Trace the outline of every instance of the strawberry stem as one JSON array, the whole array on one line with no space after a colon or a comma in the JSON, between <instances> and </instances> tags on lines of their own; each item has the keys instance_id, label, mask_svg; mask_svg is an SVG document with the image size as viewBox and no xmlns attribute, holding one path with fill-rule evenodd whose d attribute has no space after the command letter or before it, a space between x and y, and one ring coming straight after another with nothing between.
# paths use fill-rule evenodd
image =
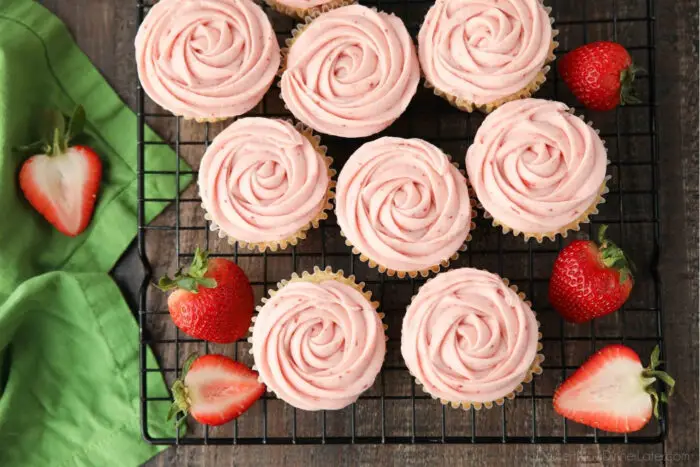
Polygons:
<instances>
[{"instance_id":1,"label":"strawberry stem","mask_svg":"<svg viewBox=\"0 0 700 467\"><path fill-rule=\"evenodd\" d=\"M155 286L161 290L166 291L176 289L183 289L193 293L198 293L200 286L207 288L215 288L217 285L216 279L205 277L208 269L208 252L197 247L194 256L193 260L187 272L183 272L181 267L171 279L169 276L163 276Z\"/></svg>"}]
</instances>

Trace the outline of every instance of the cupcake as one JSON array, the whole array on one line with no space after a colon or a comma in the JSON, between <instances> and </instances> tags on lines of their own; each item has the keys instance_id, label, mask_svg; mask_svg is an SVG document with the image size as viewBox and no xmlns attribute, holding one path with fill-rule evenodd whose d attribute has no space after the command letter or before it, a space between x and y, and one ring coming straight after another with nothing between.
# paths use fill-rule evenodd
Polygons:
<instances>
[{"instance_id":1,"label":"cupcake","mask_svg":"<svg viewBox=\"0 0 700 467\"><path fill-rule=\"evenodd\" d=\"M481 409L482 405L490 409L494 403L502 405L505 399L511 399L523 389L522 383L530 382L533 374L540 374L543 356L537 353L542 347L540 343L539 325L529 304L515 286L509 286L507 281L489 272L471 268L461 268L439 274L422 286L408 308L402 324L401 351L408 369L425 391L445 404L457 407Z\"/></svg>"},{"instance_id":2,"label":"cupcake","mask_svg":"<svg viewBox=\"0 0 700 467\"><path fill-rule=\"evenodd\" d=\"M523 234L526 240L533 237L540 243L545 237L553 240L558 233L565 237L569 230L579 230L579 225L588 221L590 215L597 213L597 204L604 202L603 195L607 193L606 182L607 155L605 146L597 131L576 115L564 103L537 99L525 99L507 103L486 117L466 155L466 165L468 176L479 202L486 212L486 218L493 218L493 225L502 227L504 233Z\"/></svg>"},{"instance_id":3,"label":"cupcake","mask_svg":"<svg viewBox=\"0 0 700 467\"><path fill-rule=\"evenodd\" d=\"M237 120L214 138L204 155L200 165L198 181L205 217L211 221L211 230L218 230L220 238L228 237L229 242L264 251L268 248L273 251L295 245L306 236L305 232L312 227L318 227L319 221L327 218L334 182L330 179L336 172L330 168L331 158L325 155L326 148L320 145L320 139L301 125L295 126L284 120L250 117Z\"/></svg>"},{"instance_id":4,"label":"cupcake","mask_svg":"<svg viewBox=\"0 0 700 467\"><path fill-rule=\"evenodd\" d=\"M301 277L294 274L290 281L282 281L258 309L250 340L256 368L263 383L282 400L294 407L305 410L335 410L348 406L357 400L360 394L372 385L382 366L386 349L385 328L377 311L378 302L371 302L371 293L363 291L364 283L356 284L353 276L344 277L342 271L335 272L314 268L314 274L303 273Z\"/></svg>"},{"instance_id":5,"label":"cupcake","mask_svg":"<svg viewBox=\"0 0 700 467\"><path fill-rule=\"evenodd\" d=\"M143 89L155 103L177 115L200 121L216 121L240 115L250 110L258 104L272 84L281 60L279 45L270 22L262 9L251 0L160 0L151 9L139 28L135 42L138 75Z\"/></svg>"},{"instance_id":6,"label":"cupcake","mask_svg":"<svg viewBox=\"0 0 700 467\"><path fill-rule=\"evenodd\" d=\"M436 272L457 257L457 252L465 247L472 225L472 205L466 179L440 149L423 140L384 137L363 145L349 158L340 173L336 193L335 211L338 223L347 243L362 260L390 275L417 277L418 273L426 277L430 271Z\"/></svg>"},{"instance_id":7,"label":"cupcake","mask_svg":"<svg viewBox=\"0 0 700 467\"><path fill-rule=\"evenodd\" d=\"M290 111L298 119L318 132L343 137L366 137L384 130L405 111L416 91L420 76L418 60L412 40L404 24L398 17L359 5L348 5L323 14L292 31L293 38L288 41L289 49L282 51L285 57L280 85L282 98Z\"/></svg>"},{"instance_id":8,"label":"cupcake","mask_svg":"<svg viewBox=\"0 0 700 467\"><path fill-rule=\"evenodd\" d=\"M532 95L543 84L551 62L555 59L554 50L558 44L553 40L558 32L552 29L552 21L549 16L550 8L544 7L541 0L439 0L431 7L419 32L418 41L420 64L426 79L426 86L434 88L435 93L463 111L472 112L475 108L488 113L506 102Z\"/></svg>"},{"instance_id":9,"label":"cupcake","mask_svg":"<svg viewBox=\"0 0 700 467\"><path fill-rule=\"evenodd\" d=\"M355 3L353 0L265 0L268 5L277 11L283 14L301 19L308 17L313 17L336 8L350 4Z\"/></svg>"}]
</instances>

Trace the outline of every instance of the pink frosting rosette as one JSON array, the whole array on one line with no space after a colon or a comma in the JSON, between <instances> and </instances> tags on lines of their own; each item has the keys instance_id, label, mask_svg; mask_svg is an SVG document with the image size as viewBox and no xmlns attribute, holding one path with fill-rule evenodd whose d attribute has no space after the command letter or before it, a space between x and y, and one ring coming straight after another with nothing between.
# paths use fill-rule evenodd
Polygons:
<instances>
[{"instance_id":1,"label":"pink frosting rosette","mask_svg":"<svg viewBox=\"0 0 700 467\"><path fill-rule=\"evenodd\" d=\"M489 112L504 102L531 95L544 81L548 69L547 64L554 60L555 36L557 31L553 30L549 15L550 9L544 7L541 0L439 0L430 9L419 32L418 43L420 64L428 84L440 95L462 110L471 111L476 108Z\"/></svg>"},{"instance_id":2,"label":"pink frosting rosette","mask_svg":"<svg viewBox=\"0 0 700 467\"><path fill-rule=\"evenodd\" d=\"M326 210L331 208L329 199L333 197L331 176L335 173L330 167L331 159L325 155L325 147L319 145L319 139L306 129L283 120L250 117L237 120L214 138L201 160L198 180L202 205L206 212L206 218L212 221L211 230L218 230L221 237L228 237L230 242L237 242L243 246L256 247L261 251L294 245L305 236L305 231L312 227L318 227L319 221L327 217Z\"/></svg>"},{"instance_id":3,"label":"pink frosting rosette","mask_svg":"<svg viewBox=\"0 0 700 467\"><path fill-rule=\"evenodd\" d=\"M150 10L139 28L135 41L138 75L144 90L155 103L177 115L204 121L223 119L243 114L257 105L271 85L281 60L280 49L270 21L260 7L250 0L160 0Z\"/></svg>"},{"instance_id":4,"label":"pink frosting rosette","mask_svg":"<svg viewBox=\"0 0 700 467\"><path fill-rule=\"evenodd\" d=\"M365 137L382 131L397 119L408 106L417 89L420 75L417 55L410 35L400 18L360 5L348 5L322 14L293 32L294 37L290 41L280 85L282 99L295 117L316 131L342 137Z\"/></svg>"},{"instance_id":5,"label":"pink frosting rosette","mask_svg":"<svg viewBox=\"0 0 700 467\"><path fill-rule=\"evenodd\" d=\"M419 273L427 277L429 271L437 272L441 266L447 266L467 241L472 227L472 205L466 179L439 148L423 140L384 137L363 145L348 159L339 175L336 193L335 211L341 231L360 258L381 271L402 277L407 274L414 277Z\"/></svg>"},{"instance_id":6,"label":"pink frosting rosette","mask_svg":"<svg viewBox=\"0 0 700 467\"><path fill-rule=\"evenodd\" d=\"M332 272L329 267L324 272L315 267L314 274L293 275L291 281L282 281L258 309L250 340L256 368L263 383L281 399L294 407L305 410L335 410L348 406L357 400L360 394L372 385L381 368L386 350L385 328L376 309L379 304L370 300L371 294L362 290L363 284L355 284L353 276L345 278L342 271Z\"/></svg>"},{"instance_id":7,"label":"pink frosting rosette","mask_svg":"<svg viewBox=\"0 0 700 467\"><path fill-rule=\"evenodd\" d=\"M513 231L515 235L523 233L526 239L535 237L539 242L545 237L552 239L558 234L565 236L568 230L578 230L580 223L587 222L590 215L597 213L597 205L605 200L601 197L606 191L607 150L596 130L576 115L563 103L537 99L524 99L508 103L491 113L479 128L466 156L466 165L468 176L479 202L496 225L502 226L505 232Z\"/></svg>"},{"instance_id":8,"label":"pink frosting rosette","mask_svg":"<svg viewBox=\"0 0 700 467\"><path fill-rule=\"evenodd\" d=\"M497 275L473 268L461 268L439 274L422 286L408 308L403 321L401 341L401 352L409 371L430 395L456 407L491 407L493 403L502 404L506 398L513 398L516 392L522 391L522 383L530 381L533 374L540 374L543 357L537 353L541 348L538 323L529 303L524 301L524 295Z\"/></svg>"}]
</instances>

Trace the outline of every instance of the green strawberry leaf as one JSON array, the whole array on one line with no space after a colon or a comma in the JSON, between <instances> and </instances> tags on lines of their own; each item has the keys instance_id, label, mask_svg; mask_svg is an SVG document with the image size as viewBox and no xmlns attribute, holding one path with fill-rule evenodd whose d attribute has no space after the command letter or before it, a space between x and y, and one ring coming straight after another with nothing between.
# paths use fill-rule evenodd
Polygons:
<instances>
[{"instance_id":1,"label":"green strawberry leaf","mask_svg":"<svg viewBox=\"0 0 700 467\"><path fill-rule=\"evenodd\" d=\"M50 151L50 149L44 141L37 141L32 143L14 148L13 149L14 151L30 155L34 155L42 153L46 153Z\"/></svg>"},{"instance_id":2,"label":"green strawberry leaf","mask_svg":"<svg viewBox=\"0 0 700 467\"><path fill-rule=\"evenodd\" d=\"M197 283L195 279L191 277L182 277L176 281L177 287L188 291L193 293L197 293L198 291L197 287Z\"/></svg>"},{"instance_id":3,"label":"green strawberry leaf","mask_svg":"<svg viewBox=\"0 0 700 467\"><path fill-rule=\"evenodd\" d=\"M173 418L180 410L176 403L171 404L171 405L167 414L166 420L172 420Z\"/></svg>"},{"instance_id":4,"label":"green strawberry leaf","mask_svg":"<svg viewBox=\"0 0 700 467\"><path fill-rule=\"evenodd\" d=\"M205 278L201 277L203 278L197 278L195 279L198 285L202 286L206 288L214 288L218 285L217 284L216 280L212 278Z\"/></svg>"},{"instance_id":5,"label":"green strawberry leaf","mask_svg":"<svg viewBox=\"0 0 700 467\"><path fill-rule=\"evenodd\" d=\"M177 288L177 281L172 279L168 276L164 276L159 279L159 280L157 284L153 284L162 291L166 291L171 290Z\"/></svg>"},{"instance_id":6,"label":"green strawberry leaf","mask_svg":"<svg viewBox=\"0 0 700 467\"><path fill-rule=\"evenodd\" d=\"M86 118L85 110L82 105L78 105L70 119L65 135L65 140L67 144L76 136L82 133L85 124Z\"/></svg>"},{"instance_id":7,"label":"green strawberry leaf","mask_svg":"<svg viewBox=\"0 0 700 467\"><path fill-rule=\"evenodd\" d=\"M181 379L185 380L184 379L185 377L189 371L194 361L198 358L198 354L196 352L192 352L188 357L183 365Z\"/></svg>"}]
</instances>

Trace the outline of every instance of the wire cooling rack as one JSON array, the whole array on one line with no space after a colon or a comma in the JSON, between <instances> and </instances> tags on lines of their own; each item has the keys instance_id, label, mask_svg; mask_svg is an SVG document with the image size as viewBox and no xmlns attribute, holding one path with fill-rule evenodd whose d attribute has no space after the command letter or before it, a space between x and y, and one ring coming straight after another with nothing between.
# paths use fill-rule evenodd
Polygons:
<instances>
[{"instance_id":1,"label":"wire cooling rack","mask_svg":"<svg viewBox=\"0 0 700 467\"><path fill-rule=\"evenodd\" d=\"M660 287L656 266L659 253L658 156L655 116L655 83L654 2L650 0L548 0L559 34L558 56L584 43L599 40L614 40L628 47L636 63L649 71L637 83L643 102L606 113L588 113L576 107L601 132L609 151L610 192L601 210L578 236L591 235L601 223L609 224L611 237L634 259L638 267L635 288L623 310L585 325L566 324L550 307L546 297L548 276L557 253L572 238L539 244L504 234L480 218L468 249L451 267L477 266L510 278L534 302L543 335L544 371L513 400L498 408L465 411L443 407L415 385L400 356L400 328L406 305L424 280L389 278L359 261L344 244L333 216L296 247L279 252L261 254L229 246L208 229L195 187L184 190L187 177L197 173L178 161L175 171L149 170L148 146L167 143L195 169L210 140L229 123L202 124L180 120L154 105L138 87L138 248L148 274L141 290L138 316L141 330L141 412L144 438L155 444L474 443L658 443L664 438L666 412L640 432L622 436L568 422L552 410L553 389L595 350L610 343L623 342L647 357L655 345L663 344ZM216 428L192 426L187 434L173 430L172 436L158 437L149 431L155 405L171 403L166 395L149 393L148 380L164 376L169 385L179 374L180 365L191 351L224 353L252 365L247 341L225 346L195 341L177 330L169 318L164 295L149 285L151 279L189 262L197 245L210 249L213 256L227 256L240 264L249 276L258 300L282 278L317 266L342 269L364 281L385 312L389 338L387 358L377 382L350 407L340 411L308 412L294 409L268 393L235 422ZM460 112L421 87L407 112L383 134L427 139L463 164L464 154L484 116ZM432 1L379 0L364 3L401 16L414 38ZM338 171L349 155L368 139L345 139L321 136ZM251 114L278 117L289 116L279 98L279 90L275 85ZM557 99L575 106L575 101L553 70L537 97ZM159 177L174 179L178 189L172 198L150 198L144 186ZM282 45L295 22L266 8ZM149 203L173 203L150 226L143 222ZM155 128L166 142L144 140L146 124ZM162 368L147 368L146 351L151 346ZM153 3L138 2L139 22Z\"/></svg>"}]
</instances>

